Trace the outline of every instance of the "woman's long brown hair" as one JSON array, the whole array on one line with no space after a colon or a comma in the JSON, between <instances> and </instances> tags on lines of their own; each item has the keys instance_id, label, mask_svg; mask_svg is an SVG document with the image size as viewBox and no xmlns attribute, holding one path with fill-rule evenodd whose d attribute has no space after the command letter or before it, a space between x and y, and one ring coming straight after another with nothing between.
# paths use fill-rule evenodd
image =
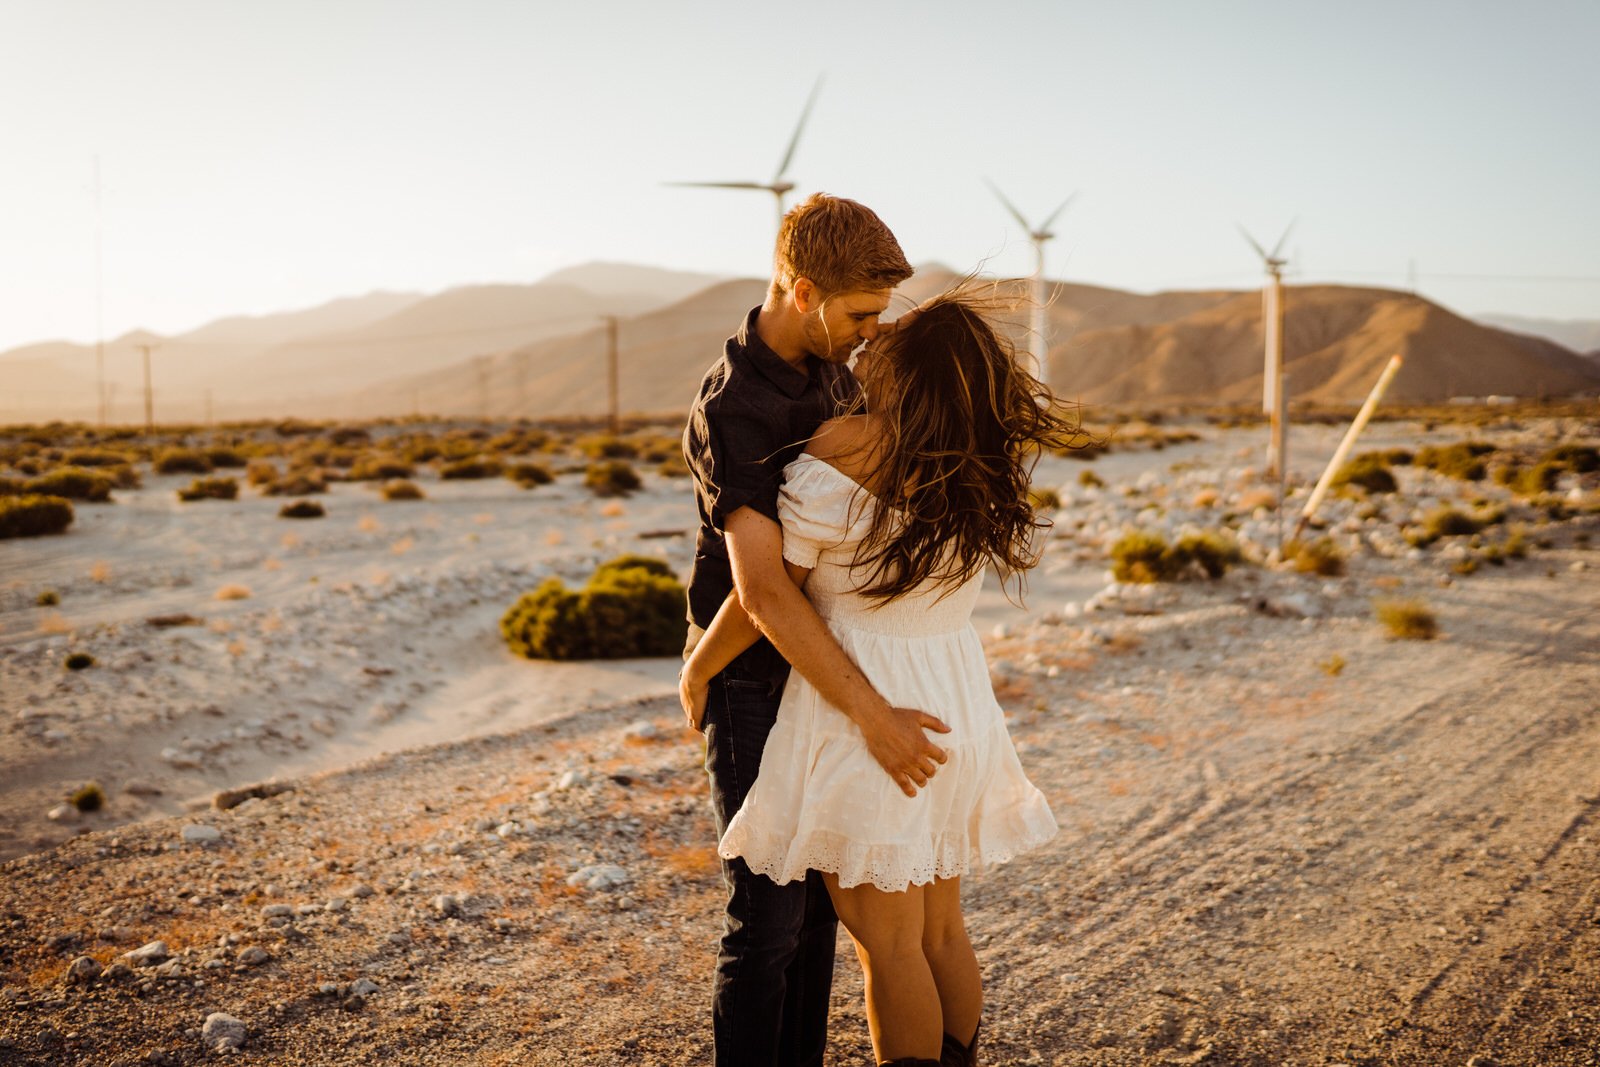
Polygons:
<instances>
[{"instance_id":1,"label":"woman's long brown hair","mask_svg":"<svg viewBox=\"0 0 1600 1067\"><path fill-rule=\"evenodd\" d=\"M1051 524L1038 516L1030 500L1031 473L1043 449L1078 448L1092 440L1072 413L1018 363L1013 346L992 321L1009 305L967 282L923 305L912 321L885 339L873 355L890 381L873 412L884 429L870 462L879 503L854 561L869 575L862 594L887 602L932 579L951 591L992 563L1005 582L1036 565L1035 533Z\"/></svg>"}]
</instances>

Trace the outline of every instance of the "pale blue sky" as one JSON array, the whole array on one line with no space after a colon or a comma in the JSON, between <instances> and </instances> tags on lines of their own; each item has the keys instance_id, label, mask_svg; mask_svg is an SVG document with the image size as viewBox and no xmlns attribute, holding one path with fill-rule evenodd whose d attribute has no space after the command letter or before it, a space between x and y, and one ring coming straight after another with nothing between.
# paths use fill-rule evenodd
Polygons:
<instances>
[{"instance_id":1,"label":"pale blue sky","mask_svg":"<svg viewBox=\"0 0 1600 1067\"><path fill-rule=\"evenodd\" d=\"M140 325L175 333L224 314L278 310L379 289L436 290L473 281L530 281L561 265L603 258L722 273L763 274L775 222L767 194L664 188L670 179L770 179L815 77L827 78L790 173L800 189L854 196L880 211L913 260L1026 274L1032 251L981 181L991 175L1026 213L1038 217L1078 190L1049 251L1051 276L1140 290L1255 285L1260 273L1234 222L1270 243L1292 216L1296 278L1403 286L1414 259L1423 293L1457 310L1600 319L1600 62L1600 4L1445 2L880 3L406 2L399 0L0 0L0 345L94 334L93 157L104 175L105 335ZM1501 281L1453 274L1586 279Z\"/></svg>"}]
</instances>

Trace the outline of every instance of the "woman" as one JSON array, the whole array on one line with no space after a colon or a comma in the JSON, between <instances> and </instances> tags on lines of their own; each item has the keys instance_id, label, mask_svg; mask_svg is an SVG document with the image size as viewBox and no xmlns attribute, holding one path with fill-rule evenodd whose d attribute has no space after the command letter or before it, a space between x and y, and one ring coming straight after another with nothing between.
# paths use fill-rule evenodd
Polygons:
<instances>
[{"instance_id":1,"label":"woman","mask_svg":"<svg viewBox=\"0 0 1600 1067\"><path fill-rule=\"evenodd\" d=\"M787 469L780 504L786 565L844 648L887 701L935 714L952 729L937 738L949 757L915 797L907 797L870 757L857 729L798 675L791 676L754 786L723 837L718 852L782 883L819 870L865 970L868 1025L880 1064L975 1064L982 997L978 968L960 913L960 879L969 869L1005 860L1052 837L1057 827L1043 796L1026 780L1010 742L970 616L988 565L1009 579L1037 563L1032 537L1042 526L1029 501L1030 472L1041 448L1070 446L1081 432L1052 405L1046 388L1022 370L974 295L960 290L936 299L857 358L867 411L828 421ZM732 595L686 663L681 689L686 711L697 722L709 679L759 635Z\"/></svg>"}]
</instances>

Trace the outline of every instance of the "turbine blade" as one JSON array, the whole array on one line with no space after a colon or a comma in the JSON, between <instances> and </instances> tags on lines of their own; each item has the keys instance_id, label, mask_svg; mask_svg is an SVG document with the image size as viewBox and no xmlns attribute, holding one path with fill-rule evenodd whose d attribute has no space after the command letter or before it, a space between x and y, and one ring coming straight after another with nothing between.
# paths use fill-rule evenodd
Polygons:
<instances>
[{"instance_id":1,"label":"turbine blade","mask_svg":"<svg viewBox=\"0 0 1600 1067\"><path fill-rule=\"evenodd\" d=\"M795 154L800 138L823 82L823 76L819 75L808 98L799 121L797 125L773 180L774 184L784 178Z\"/></svg>"},{"instance_id":2,"label":"turbine blade","mask_svg":"<svg viewBox=\"0 0 1600 1067\"><path fill-rule=\"evenodd\" d=\"M1065 199L1058 207L1039 227L1040 232L1048 232L1051 225L1056 219L1074 200L1078 194L1075 192Z\"/></svg>"},{"instance_id":3,"label":"turbine blade","mask_svg":"<svg viewBox=\"0 0 1600 1067\"><path fill-rule=\"evenodd\" d=\"M1298 220L1296 216L1288 225L1277 243L1274 247L1271 258L1276 259L1278 258L1289 234Z\"/></svg>"},{"instance_id":4,"label":"turbine blade","mask_svg":"<svg viewBox=\"0 0 1600 1067\"><path fill-rule=\"evenodd\" d=\"M1265 260L1270 259L1269 255L1241 224L1236 224L1239 231L1244 237L1253 249Z\"/></svg>"},{"instance_id":5,"label":"turbine blade","mask_svg":"<svg viewBox=\"0 0 1600 1067\"><path fill-rule=\"evenodd\" d=\"M1031 235L1033 231L1020 212L1005 196L995 183L986 177L985 181L1009 212L1022 227L1025 232Z\"/></svg>"},{"instance_id":6,"label":"turbine blade","mask_svg":"<svg viewBox=\"0 0 1600 1067\"><path fill-rule=\"evenodd\" d=\"M771 187L765 184L750 182L698 182L674 181L661 183L667 186L678 187L717 188L731 188L764 190L771 191Z\"/></svg>"}]
</instances>

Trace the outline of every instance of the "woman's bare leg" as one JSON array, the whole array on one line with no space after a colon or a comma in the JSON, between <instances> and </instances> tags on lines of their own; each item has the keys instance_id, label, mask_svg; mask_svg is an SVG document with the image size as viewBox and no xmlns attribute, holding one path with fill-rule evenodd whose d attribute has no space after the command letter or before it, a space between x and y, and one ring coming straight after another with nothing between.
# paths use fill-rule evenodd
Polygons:
<instances>
[{"instance_id":1,"label":"woman's bare leg","mask_svg":"<svg viewBox=\"0 0 1600 1067\"><path fill-rule=\"evenodd\" d=\"M938 1060L943 1040L941 997L923 947L925 887L912 886L904 892L889 893L868 884L841 889L835 874L822 874L839 917L852 936L865 973L866 1012L875 1055L880 1062L909 1057Z\"/></svg>"},{"instance_id":2,"label":"woman's bare leg","mask_svg":"<svg viewBox=\"0 0 1600 1067\"><path fill-rule=\"evenodd\" d=\"M980 1021L982 1005L981 979L974 951L966 932L960 906L960 878L939 879L923 889L923 949L939 994L944 1031L961 1042L963 1046L969 1045Z\"/></svg>"}]
</instances>

